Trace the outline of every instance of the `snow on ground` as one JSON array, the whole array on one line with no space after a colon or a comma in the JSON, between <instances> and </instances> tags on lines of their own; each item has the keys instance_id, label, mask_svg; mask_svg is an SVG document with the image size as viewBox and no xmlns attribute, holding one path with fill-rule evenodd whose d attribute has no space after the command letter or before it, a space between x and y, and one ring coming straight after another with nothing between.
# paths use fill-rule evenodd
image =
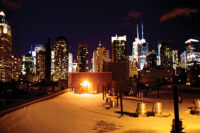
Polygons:
<instances>
[{"instance_id":1,"label":"snow on ground","mask_svg":"<svg viewBox=\"0 0 200 133\"><path fill-rule=\"evenodd\" d=\"M120 108L116 108L106 109L105 103L102 99L102 95L91 95L87 94L81 95L69 92L51 99L34 104L15 111L4 116L0 117L0 133L102 133L106 132L123 133L169 133L172 128L173 110L173 101L165 99L145 98L141 99L133 98L125 99L123 100L124 108L124 117L120 117ZM191 133L200 133L200 116L196 115L191 115L188 108L189 107L193 106L191 98L183 101L180 105L180 118L183 118L183 124L186 132ZM160 101L163 103L163 110L164 114L167 114L166 117L156 117L152 116L144 117L133 117L134 112L135 113L137 102L141 101L142 100L147 101L147 111L151 111L153 106L153 102Z\"/></svg>"}]
</instances>

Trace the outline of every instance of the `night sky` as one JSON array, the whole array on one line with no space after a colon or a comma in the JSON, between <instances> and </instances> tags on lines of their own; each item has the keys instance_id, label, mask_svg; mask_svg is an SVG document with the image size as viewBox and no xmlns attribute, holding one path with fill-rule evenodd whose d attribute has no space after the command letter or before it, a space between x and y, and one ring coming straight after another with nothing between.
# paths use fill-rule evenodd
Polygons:
<instances>
[{"instance_id":1,"label":"night sky","mask_svg":"<svg viewBox=\"0 0 200 133\"><path fill-rule=\"evenodd\" d=\"M144 36L149 44L150 50L157 49L157 42L159 41L172 40L172 48L179 49L181 53L184 49L184 41L191 37L200 37L200 12L198 8L199 4L199 0L55 0L0 0L0 10L4 10L7 16L7 19L11 25L13 38L13 52L15 56L19 57L28 52L33 44L43 43L47 42L48 37L51 38L53 43L59 35L63 35L69 40L70 50L76 57L77 47L79 43L88 43L90 59L93 51L98 45L98 41L101 41L106 48L111 48L111 36L118 35L127 35L128 54L131 54L132 50L132 43L136 36L136 24L143 21L144 27Z\"/></svg>"}]
</instances>

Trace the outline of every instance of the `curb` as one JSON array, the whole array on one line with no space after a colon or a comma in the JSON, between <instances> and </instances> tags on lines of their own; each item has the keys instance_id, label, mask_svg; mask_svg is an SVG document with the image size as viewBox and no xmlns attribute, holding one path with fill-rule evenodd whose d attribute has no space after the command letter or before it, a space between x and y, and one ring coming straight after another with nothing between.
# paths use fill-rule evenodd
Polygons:
<instances>
[{"instance_id":1,"label":"curb","mask_svg":"<svg viewBox=\"0 0 200 133\"><path fill-rule=\"evenodd\" d=\"M68 90L66 89L61 91L60 91L53 94L48 95L37 99L23 104L10 108L2 111L0 111L0 117L4 115L12 112L22 108L38 102L39 102L50 99L51 98L55 97L62 94L66 92L68 92Z\"/></svg>"}]
</instances>

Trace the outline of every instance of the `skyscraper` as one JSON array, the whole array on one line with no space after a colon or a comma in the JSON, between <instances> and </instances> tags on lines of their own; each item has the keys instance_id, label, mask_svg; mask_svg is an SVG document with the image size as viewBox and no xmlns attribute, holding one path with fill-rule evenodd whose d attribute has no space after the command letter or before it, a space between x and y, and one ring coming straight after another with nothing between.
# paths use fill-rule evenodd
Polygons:
<instances>
[{"instance_id":1,"label":"skyscraper","mask_svg":"<svg viewBox=\"0 0 200 133\"><path fill-rule=\"evenodd\" d=\"M12 76L11 74L12 58L11 60L12 54L12 41L11 28L6 19L6 17L3 11L0 11L0 81L6 82L10 80Z\"/></svg>"},{"instance_id":2,"label":"skyscraper","mask_svg":"<svg viewBox=\"0 0 200 133\"><path fill-rule=\"evenodd\" d=\"M37 82L39 80L44 80L45 78L45 69L46 71L45 62L45 58L46 54L45 56L45 51L38 51L36 55L36 78Z\"/></svg>"},{"instance_id":3,"label":"skyscraper","mask_svg":"<svg viewBox=\"0 0 200 133\"><path fill-rule=\"evenodd\" d=\"M200 64L200 39L196 38L190 38L192 39L187 39L189 40L185 41L186 47L186 58L187 68L195 64L193 63L196 62L198 64Z\"/></svg>"},{"instance_id":4,"label":"skyscraper","mask_svg":"<svg viewBox=\"0 0 200 133\"><path fill-rule=\"evenodd\" d=\"M25 75L30 74L34 74L34 62L33 58L31 54L26 54L22 56L22 74Z\"/></svg>"},{"instance_id":5,"label":"skyscraper","mask_svg":"<svg viewBox=\"0 0 200 133\"><path fill-rule=\"evenodd\" d=\"M141 24L142 33L142 37L140 40L139 29L138 24L137 27L137 38L136 36L134 43L133 41L133 46L132 55L135 60L136 60L139 65L140 70L142 70L145 65L147 65L147 61L146 60L148 53L149 49L148 48L148 44L147 44L145 39L144 38L143 28L143 24Z\"/></svg>"},{"instance_id":6,"label":"skyscraper","mask_svg":"<svg viewBox=\"0 0 200 133\"><path fill-rule=\"evenodd\" d=\"M55 72L53 76L54 76L54 80L57 81L61 79L63 79L67 80L68 72L68 43L67 39L63 36L59 36L56 41L54 47L54 57L55 61L54 64Z\"/></svg>"},{"instance_id":7,"label":"skyscraper","mask_svg":"<svg viewBox=\"0 0 200 133\"><path fill-rule=\"evenodd\" d=\"M157 62L160 62L160 66L164 68L172 67L172 54L171 45L171 41L161 41L163 42L159 42L158 47L158 57L159 61Z\"/></svg>"},{"instance_id":8,"label":"skyscraper","mask_svg":"<svg viewBox=\"0 0 200 133\"><path fill-rule=\"evenodd\" d=\"M103 72L103 63L105 62L109 62L109 50L106 50L105 47L104 48L101 44L101 42L99 42L99 46L97 47L93 53L93 72Z\"/></svg>"},{"instance_id":9,"label":"skyscraper","mask_svg":"<svg viewBox=\"0 0 200 133\"><path fill-rule=\"evenodd\" d=\"M126 39L126 35L122 36L116 36L118 35L111 37L112 47L112 62L116 62L125 61L129 60L126 58L128 58L127 56L127 52Z\"/></svg>"},{"instance_id":10,"label":"skyscraper","mask_svg":"<svg viewBox=\"0 0 200 133\"><path fill-rule=\"evenodd\" d=\"M78 46L77 57L77 61L78 65L77 63L78 69L77 67L79 73L80 72L88 72L88 48L87 44L81 44Z\"/></svg>"},{"instance_id":11,"label":"skyscraper","mask_svg":"<svg viewBox=\"0 0 200 133\"><path fill-rule=\"evenodd\" d=\"M45 47L41 44L33 44L35 45L31 45L31 51L29 51L29 54L31 54L33 59L34 64L33 69L34 74L37 75L36 72L37 71L36 68L37 59L36 61L37 54L40 50L41 51L45 52L46 51Z\"/></svg>"}]
</instances>

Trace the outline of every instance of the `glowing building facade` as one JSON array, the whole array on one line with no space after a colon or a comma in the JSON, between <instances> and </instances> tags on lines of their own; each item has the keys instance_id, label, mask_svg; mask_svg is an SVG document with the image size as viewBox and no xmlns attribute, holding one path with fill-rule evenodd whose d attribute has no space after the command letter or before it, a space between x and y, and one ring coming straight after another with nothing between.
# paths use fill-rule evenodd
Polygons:
<instances>
[{"instance_id":1,"label":"glowing building facade","mask_svg":"<svg viewBox=\"0 0 200 133\"><path fill-rule=\"evenodd\" d=\"M11 28L6 19L6 17L3 11L0 11L0 81L6 82L11 80L12 76L11 70L12 68L11 69L12 63L12 41Z\"/></svg>"},{"instance_id":2,"label":"glowing building facade","mask_svg":"<svg viewBox=\"0 0 200 133\"><path fill-rule=\"evenodd\" d=\"M129 60L127 58L127 52L126 39L126 35L122 36L117 36L117 35L113 37L111 37L112 47L112 62L116 62L125 61Z\"/></svg>"},{"instance_id":3,"label":"glowing building facade","mask_svg":"<svg viewBox=\"0 0 200 133\"><path fill-rule=\"evenodd\" d=\"M99 45L93 53L93 72L103 72L103 63L105 62L109 62L109 50L106 50L105 47L104 48L101 44L101 42L99 42Z\"/></svg>"},{"instance_id":4,"label":"glowing building facade","mask_svg":"<svg viewBox=\"0 0 200 133\"><path fill-rule=\"evenodd\" d=\"M66 38L62 36L59 36L56 41L54 47L54 57L55 61L54 62L54 66L55 72L53 76L54 76L54 80L56 81L61 80L67 80L68 72L68 57L69 59L68 54L69 56L68 49L68 42Z\"/></svg>"},{"instance_id":5,"label":"glowing building facade","mask_svg":"<svg viewBox=\"0 0 200 133\"><path fill-rule=\"evenodd\" d=\"M77 57L77 71L80 72L88 72L88 45L86 44L81 44L78 46Z\"/></svg>"},{"instance_id":6,"label":"glowing building facade","mask_svg":"<svg viewBox=\"0 0 200 133\"><path fill-rule=\"evenodd\" d=\"M187 66L186 66L187 68L195 64L193 63L196 62L198 64L200 64L200 40L198 39L194 39L192 38L190 39L186 41L185 40L186 48L186 62Z\"/></svg>"}]
</instances>

